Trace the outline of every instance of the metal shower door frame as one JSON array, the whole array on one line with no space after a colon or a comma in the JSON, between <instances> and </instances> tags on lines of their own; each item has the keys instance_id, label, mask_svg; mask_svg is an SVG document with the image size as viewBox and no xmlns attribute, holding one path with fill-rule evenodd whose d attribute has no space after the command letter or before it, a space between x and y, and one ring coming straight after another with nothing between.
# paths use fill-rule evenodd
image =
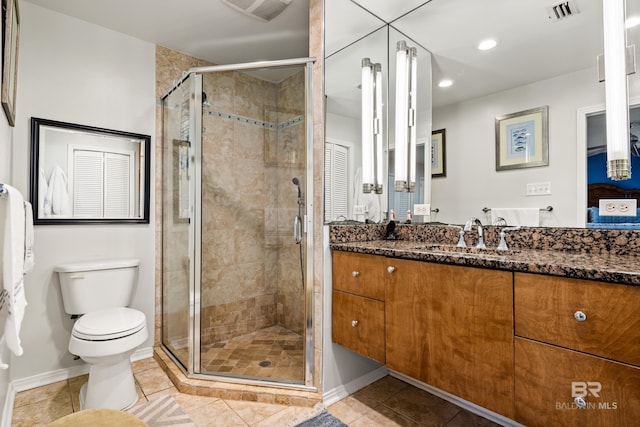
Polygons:
<instances>
[{"instance_id":1,"label":"metal shower door frame","mask_svg":"<svg viewBox=\"0 0 640 427\"><path fill-rule=\"evenodd\" d=\"M313 64L316 58L296 58L286 60L266 61L191 68L188 72L194 79L194 92L190 99L193 103L190 109L190 139L196 142L190 146L190 153L193 178L190 182L190 194L201 196L193 198L190 226L190 247L193 252L193 262L190 269L190 304L188 376L194 378L216 380L246 384L284 386L308 390L315 390L313 383L314 368L313 299L313 101ZM200 305L201 301L202 201L202 87L202 76L207 73L284 67L287 66L303 66L305 70L306 184L304 226L306 257L306 267L304 296L305 300L304 375L304 384L285 381L271 381L267 379L255 380L238 377L218 376L214 374L202 374L200 353L201 315Z\"/></svg>"}]
</instances>

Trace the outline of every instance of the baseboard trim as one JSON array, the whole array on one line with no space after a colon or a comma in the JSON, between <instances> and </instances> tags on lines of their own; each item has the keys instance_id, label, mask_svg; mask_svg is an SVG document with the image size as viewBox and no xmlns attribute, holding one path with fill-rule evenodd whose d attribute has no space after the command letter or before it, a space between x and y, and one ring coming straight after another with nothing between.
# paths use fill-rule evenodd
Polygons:
<instances>
[{"instance_id":1,"label":"baseboard trim","mask_svg":"<svg viewBox=\"0 0 640 427\"><path fill-rule=\"evenodd\" d=\"M389 375L399 379L427 392L452 403L468 411L483 417L489 420L506 427L525 427L525 426L511 419L496 413L485 408L477 405L444 391L403 374L389 369Z\"/></svg>"},{"instance_id":2,"label":"baseboard trim","mask_svg":"<svg viewBox=\"0 0 640 427\"><path fill-rule=\"evenodd\" d=\"M11 427L12 421L12 416L15 399L16 392L11 382L7 383L7 390L6 392L2 415L2 419L0 421L0 427Z\"/></svg>"},{"instance_id":3,"label":"baseboard trim","mask_svg":"<svg viewBox=\"0 0 640 427\"><path fill-rule=\"evenodd\" d=\"M334 388L324 393L323 394L323 402L325 406L329 406L374 382L386 376L389 372L385 365L381 367L353 380L346 384Z\"/></svg>"},{"instance_id":4,"label":"baseboard trim","mask_svg":"<svg viewBox=\"0 0 640 427\"><path fill-rule=\"evenodd\" d=\"M30 377L14 380L10 384L12 385L14 393L23 391L46 385L65 380L89 373L89 366L86 364L81 364L76 366L38 374ZM130 360L135 361L151 357L153 356L153 347L138 348L132 356Z\"/></svg>"}]
</instances>

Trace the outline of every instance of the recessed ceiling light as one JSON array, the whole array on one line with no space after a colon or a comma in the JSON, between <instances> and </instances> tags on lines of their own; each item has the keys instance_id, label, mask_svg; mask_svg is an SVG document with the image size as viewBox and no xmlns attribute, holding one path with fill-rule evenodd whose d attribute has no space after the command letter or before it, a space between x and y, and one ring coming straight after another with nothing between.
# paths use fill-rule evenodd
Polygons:
<instances>
[{"instance_id":1,"label":"recessed ceiling light","mask_svg":"<svg viewBox=\"0 0 640 427\"><path fill-rule=\"evenodd\" d=\"M640 16L632 16L626 20L625 27L627 29L629 29L637 26L640 25Z\"/></svg>"},{"instance_id":2,"label":"recessed ceiling light","mask_svg":"<svg viewBox=\"0 0 640 427\"><path fill-rule=\"evenodd\" d=\"M449 79L442 79L438 84L439 87L444 88L449 87L453 85L453 81Z\"/></svg>"},{"instance_id":3,"label":"recessed ceiling light","mask_svg":"<svg viewBox=\"0 0 640 427\"><path fill-rule=\"evenodd\" d=\"M497 46L498 42L494 39L487 39L482 41L477 45L477 49L482 50L489 50Z\"/></svg>"}]
</instances>

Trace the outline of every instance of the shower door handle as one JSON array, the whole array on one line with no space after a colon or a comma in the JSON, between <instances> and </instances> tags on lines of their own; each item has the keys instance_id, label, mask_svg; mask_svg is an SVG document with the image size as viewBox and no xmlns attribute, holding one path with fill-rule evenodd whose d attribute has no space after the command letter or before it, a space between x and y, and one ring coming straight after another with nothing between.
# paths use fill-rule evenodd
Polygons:
<instances>
[{"instance_id":1,"label":"shower door handle","mask_svg":"<svg viewBox=\"0 0 640 427\"><path fill-rule=\"evenodd\" d=\"M293 228L293 236L296 244L300 244L302 240L302 227L301 220L299 216L294 217Z\"/></svg>"}]
</instances>

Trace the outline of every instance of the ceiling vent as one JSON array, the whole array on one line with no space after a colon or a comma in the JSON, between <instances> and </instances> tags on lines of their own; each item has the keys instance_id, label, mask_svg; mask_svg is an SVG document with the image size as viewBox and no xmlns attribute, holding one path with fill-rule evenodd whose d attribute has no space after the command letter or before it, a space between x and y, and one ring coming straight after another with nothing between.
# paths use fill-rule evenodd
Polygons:
<instances>
[{"instance_id":1,"label":"ceiling vent","mask_svg":"<svg viewBox=\"0 0 640 427\"><path fill-rule=\"evenodd\" d=\"M568 0L546 8L548 16L551 21L557 21L566 19L570 17L579 13L575 0Z\"/></svg>"},{"instance_id":2,"label":"ceiling vent","mask_svg":"<svg viewBox=\"0 0 640 427\"><path fill-rule=\"evenodd\" d=\"M266 22L270 21L280 14L290 4L292 0L220 0L224 3L243 13Z\"/></svg>"}]
</instances>

